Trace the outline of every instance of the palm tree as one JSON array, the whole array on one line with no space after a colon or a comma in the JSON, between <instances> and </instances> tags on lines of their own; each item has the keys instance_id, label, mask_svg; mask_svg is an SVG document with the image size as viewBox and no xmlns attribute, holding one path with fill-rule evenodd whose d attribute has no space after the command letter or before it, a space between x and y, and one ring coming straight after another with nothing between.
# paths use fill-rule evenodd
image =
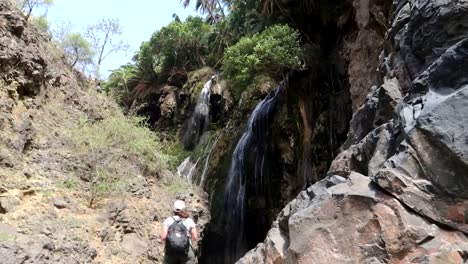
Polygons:
<instances>
[{"instance_id":1,"label":"palm tree","mask_svg":"<svg viewBox=\"0 0 468 264\"><path fill-rule=\"evenodd\" d=\"M224 11L225 5L225 3L229 3L231 1L227 0L196 0L196 2L195 6L196 10L208 15L207 20L211 22L215 22L221 17L219 16L224 17L225 15ZM188 7L191 1L192 0L181 0L182 4L183 4L184 8Z\"/></svg>"}]
</instances>

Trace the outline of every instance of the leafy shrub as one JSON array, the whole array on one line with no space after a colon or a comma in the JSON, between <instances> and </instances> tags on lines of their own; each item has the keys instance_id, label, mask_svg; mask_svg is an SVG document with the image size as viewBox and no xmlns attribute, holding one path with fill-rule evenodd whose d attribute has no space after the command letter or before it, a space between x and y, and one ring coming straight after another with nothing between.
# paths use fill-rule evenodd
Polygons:
<instances>
[{"instance_id":1,"label":"leafy shrub","mask_svg":"<svg viewBox=\"0 0 468 264\"><path fill-rule=\"evenodd\" d=\"M40 15L42 16L35 16L31 17L31 24L36 27L39 31L40 33L47 34L49 31L49 24L45 15Z\"/></svg>"},{"instance_id":2,"label":"leafy shrub","mask_svg":"<svg viewBox=\"0 0 468 264\"><path fill-rule=\"evenodd\" d=\"M174 138L173 139L167 140L163 143L165 151L167 151L167 154L171 157L168 161L168 165L170 170L175 171L177 168L190 153L186 150L184 148L182 144L178 139Z\"/></svg>"},{"instance_id":3,"label":"leafy shrub","mask_svg":"<svg viewBox=\"0 0 468 264\"><path fill-rule=\"evenodd\" d=\"M166 163L167 157L162 153L158 138L155 133L148 128L141 125L145 119L138 117L126 116L120 115L116 115L95 123L89 123L87 122L78 129L76 137L79 142L85 149L96 152L105 150L114 149L112 154L117 155L133 155L140 158L144 167L145 174L152 174L157 173L166 168Z\"/></svg>"},{"instance_id":4,"label":"leafy shrub","mask_svg":"<svg viewBox=\"0 0 468 264\"><path fill-rule=\"evenodd\" d=\"M280 77L282 72L287 69L293 69L299 67L301 51L299 40L299 33L286 25L275 25L264 30L263 32L255 34L249 37L244 37L236 44L226 49L224 56L223 72L230 86L234 88L234 96L238 99L242 90L250 84L255 76L261 73L265 73L274 78Z\"/></svg>"},{"instance_id":5,"label":"leafy shrub","mask_svg":"<svg viewBox=\"0 0 468 264\"><path fill-rule=\"evenodd\" d=\"M182 68L188 70L192 70L206 64L206 56L208 53L208 35L210 31L210 25L205 22L199 17L188 17L185 22L176 20L160 30L154 33L149 42L152 49L152 53L154 61L154 66L157 74L166 73L175 68Z\"/></svg>"},{"instance_id":6,"label":"leafy shrub","mask_svg":"<svg viewBox=\"0 0 468 264\"><path fill-rule=\"evenodd\" d=\"M65 189L71 190L75 190L77 186L77 181L76 183L75 179L72 178L64 180L62 184Z\"/></svg>"},{"instance_id":7,"label":"leafy shrub","mask_svg":"<svg viewBox=\"0 0 468 264\"><path fill-rule=\"evenodd\" d=\"M80 69L93 62L94 51L90 43L79 33L68 33L61 44L64 50L65 58L66 56L67 61L71 67L79 66Z\"/></svg>"},{"instance_id":8,"label":"leafy shrub","mask_svg":"<svg viewBox=\"0 0 468 264\"><path fill-rule=\"evenodd\" d=\"M190 184L184 179L176 175L171 176L173 177L168 177L164 179L164 184L168 187L168 191L172 194L176 195L178 194L182 194L187 192L187 190L191 188Z\"/></svg>"},{"instance_id":9,"label":"leafy shrub","mask_svg":"<svg viewBox=\"0 0 468 264\"><path fill-rule=\"evenodd\" d=\"M122 191L125 187L127 182L135 176L134 174L139 172L145 175L153 175L158 174L167 167L167 156L162 153L158 137L146 127L142 126L143 119L135 117L128 117L118 114L114 116L95 123L91 123L86 120L80 120L80 126L72 134L76 149L77 154L85 157L91 166L91 171L87 176L87 184L85 188L88 198L88 206L92 208L102 199L112 194Z\"/></svg>"},{"instance_id":10,"label":"leafy shrub","mask_svg":"<svg viewBox=\"0 0 468 264\"><path fill-rule=\"evenodd\" d=\"M131 64L126 64L115 70L113 70L107 81L104 86L104 90L108 93L110 92L111 94L118 103L129 108L131 104L131 93L133 89L139 81L138 76L138 70L136 66Z\"/></svg>"},{"instance_id":11,"label":"leafy shrub","mask_svg":"<svg viewBox=\"0 0 468 264\"><path fill-rule=\"evenodd\" d=\"M233 23L233 19L229 16L218 21L211 26L211 30L208 36L209 44L208 64L216 68L222 61L224 54L225 49L230 46L238 42L241 33L239 32L240 28L235 24Z\"/></svg>"}]
</instances>

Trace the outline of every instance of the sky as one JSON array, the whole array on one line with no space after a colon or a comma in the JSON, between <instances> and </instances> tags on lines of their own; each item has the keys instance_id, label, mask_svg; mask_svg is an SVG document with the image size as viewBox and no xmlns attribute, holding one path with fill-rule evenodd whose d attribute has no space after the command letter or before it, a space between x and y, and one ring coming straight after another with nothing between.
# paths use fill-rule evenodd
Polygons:
<instances>
[{"instance_id":1,"label":"sky","mask_svg":"<svg viewBox=\"0 0 468 264\"><path fill-rule=\"evenodd\" d=\"M103 18L115 19L119 19L120 23L123 28L123 33L120 37L129 43L130 49L126 54L122 52L110 54L103 62L101 68L101 75L106 78L110 74L110 70L115 69L131 61L131 57L139 49L141 42L149 40L154 32L172 21L174 13L178 15L182 21L189 15L196 15L194 4L197 1L192 1L191 6L184 8L179 0L80 0L76 1L72 0L54 0L54 5L49 8L47 12L47 16L50 26L54 27L56 21L69 21L76 25L75 29L79 32L83 33L87 25L95 24Z\"/></svg>"}]
</instances>

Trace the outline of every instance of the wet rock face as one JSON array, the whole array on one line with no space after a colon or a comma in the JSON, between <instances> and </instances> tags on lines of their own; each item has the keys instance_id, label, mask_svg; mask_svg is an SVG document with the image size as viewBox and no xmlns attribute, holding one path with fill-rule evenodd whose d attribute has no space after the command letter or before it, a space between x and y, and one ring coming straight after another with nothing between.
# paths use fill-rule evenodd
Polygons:
<instances>
[{"instance_id":1,"label":"wet rock face","mask_svg":"<svg viewBox=\"0 0 468 264\"><path fill-rule=\"evenodd\" d=\"M406 97L395 109L397 124L400 128L396 132L401 133L402 137L393 156L388 159L379 170L369 175L376 182L397 197L408 206L418 211L423 215L437 222L468 233L467 190L468 183L467 164L468 136L467 132L468 91L466 75L461 72L466 68L468 59L468 29L465 25L468 12L468 3L464 1L416 1L409 12L406 29L403 33L404 39L401 49L406 59L398 63L402 66L404 62L412 77L412 83ZM413 46L411 53L404 47L410 40ZM387 75L394 74L401 69L397 67L388 71ZM415 54L420 60L415 60L410 54ZM416 23L422 23L417 30Z\"/></svg>"},{"instance_id":2,"label":"wet rock face","mask_svg":"<svg viewBox=\"0 0 468 264\"><path fill-rule=\"evenodd\" d=\"M356 0L351 2L355 13L353 23L357 29L344 37L343 47L341 52L349 57L349 63L347 71L349 78L351 98L353 113L363 104L370 89L379 79L379 75L377 66L379 61L379 56L384 44L384 34L387 14L389 7L390 1L372 0Z\"/></svg>"},{"instance_id":3,"label":"wet rock face","mask_svg":"<svg viewBox=\"0 0 468 264\"><path fill-rule=\"evenodd\" d=\"M209 122L206 127L210 124L216 124L220 126L227 122L234 103L226 82L216 75L213 69L206 67L191 72L177 71L173 72L164 84L152 84L148 82L141 82L134 90L150 91L138 95L136 99L132 102L128 102L129 112L134 112L139 115L148 117L148 123L155 129L165 131L177 131L178 134L183 135L187 134L188 140L182 136L182 140L186 149L191 150L196 147L200 135L192 135L189 133L196 130L191 124L191 118L197 110L197 101L203 86L208 80L213 79L213 84L210 89L210 94L208 98L207 108L201 116L205 116L207 110L209 113Z\"/></svg>"},{"instance_id":4,"label":"wet rock face","mask_svg":"<svg viewBox=\"0 0 468 264\"><path fill-rule=\"evenodd\" d=\"M375 65L383 74L381 83L376 82L363 104L355 113L351 122L348 137L339 154L332 163L326 179L310 187L285 207L264 241L246 255L239 263L342 263L349 261L356 263L437 263L441 260L445 263L466 263L468 250L468 114L468 81L466 73L468 58L468 1L404 1L393 1L393 6L380 65Z\"/></svg>"},{"instance_id":5,"label":"wet rock face","mask_svg":"<svg viewBox=\"0 0 468 264\"><path fill-rule=\"evenodd\" d=\"M468 125L466 111L468 110L467 83L466 75L461 72L467 67L468 55L468 29L464 27L465 17L461 18L460 13L467 13L468 3L457 1L416 1L414 5L405 4L401 1L395 8L395 19L388 35L388 43L392 43L387 51L388 57L384 59L386 72L383 85L377 91L394 83L403 96L391 96L390 104L383 104L387 99L376 92L372 93L363 107L358 110L353 119L347 143L342 148L347 149L336 158L331 167L332 172L343 172L358 171L371 177L374 181L397 197L408 206L416 210L426 217L467 233L467 201L468 172L467 161L468 137L466 130ZM372 123L368 120L375 120L379 111L387 112L387 115L380 115L380 123ZM457 19L447 20L448 13ZM430 34L421 32L422 28L429 30ZM407 49L408 43L412 43L412 50ZM420 29L416 27L416 23L423 23ZM433 10L440 7L441 12ZM453 27L447 28L446 22ZM387 90L384 94L392 94ZM378 127L382 122L386 123Z\"/></svg>"}]
</instances>

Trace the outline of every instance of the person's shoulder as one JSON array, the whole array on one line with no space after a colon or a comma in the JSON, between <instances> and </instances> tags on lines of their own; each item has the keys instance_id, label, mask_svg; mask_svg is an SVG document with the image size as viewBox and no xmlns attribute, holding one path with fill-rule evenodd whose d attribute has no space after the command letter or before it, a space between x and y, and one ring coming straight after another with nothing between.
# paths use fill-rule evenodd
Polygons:
<instances>
[{"instance_id":1,"label":"person's shoulder","mask_svg":"<svg viewBox=\"0 0 468 264\"><path fill-rule=\"evenodd\" d=\"M174 222L174 218L173 217L169 217L165 219L163 223L166 225L169 225L173 223Z\"/></svg>"},{"instance_id":2,"label":"person's shoulder","mask_svg":"<svg viewBox=\"0 0 468 264\"><path fill-rule=\"evenodd\" d=\"M196 225L193 219L191 218L187 218L186 220L187 224L189 224L191 226L196 226Z\"/></svg>"}]
</instances>

